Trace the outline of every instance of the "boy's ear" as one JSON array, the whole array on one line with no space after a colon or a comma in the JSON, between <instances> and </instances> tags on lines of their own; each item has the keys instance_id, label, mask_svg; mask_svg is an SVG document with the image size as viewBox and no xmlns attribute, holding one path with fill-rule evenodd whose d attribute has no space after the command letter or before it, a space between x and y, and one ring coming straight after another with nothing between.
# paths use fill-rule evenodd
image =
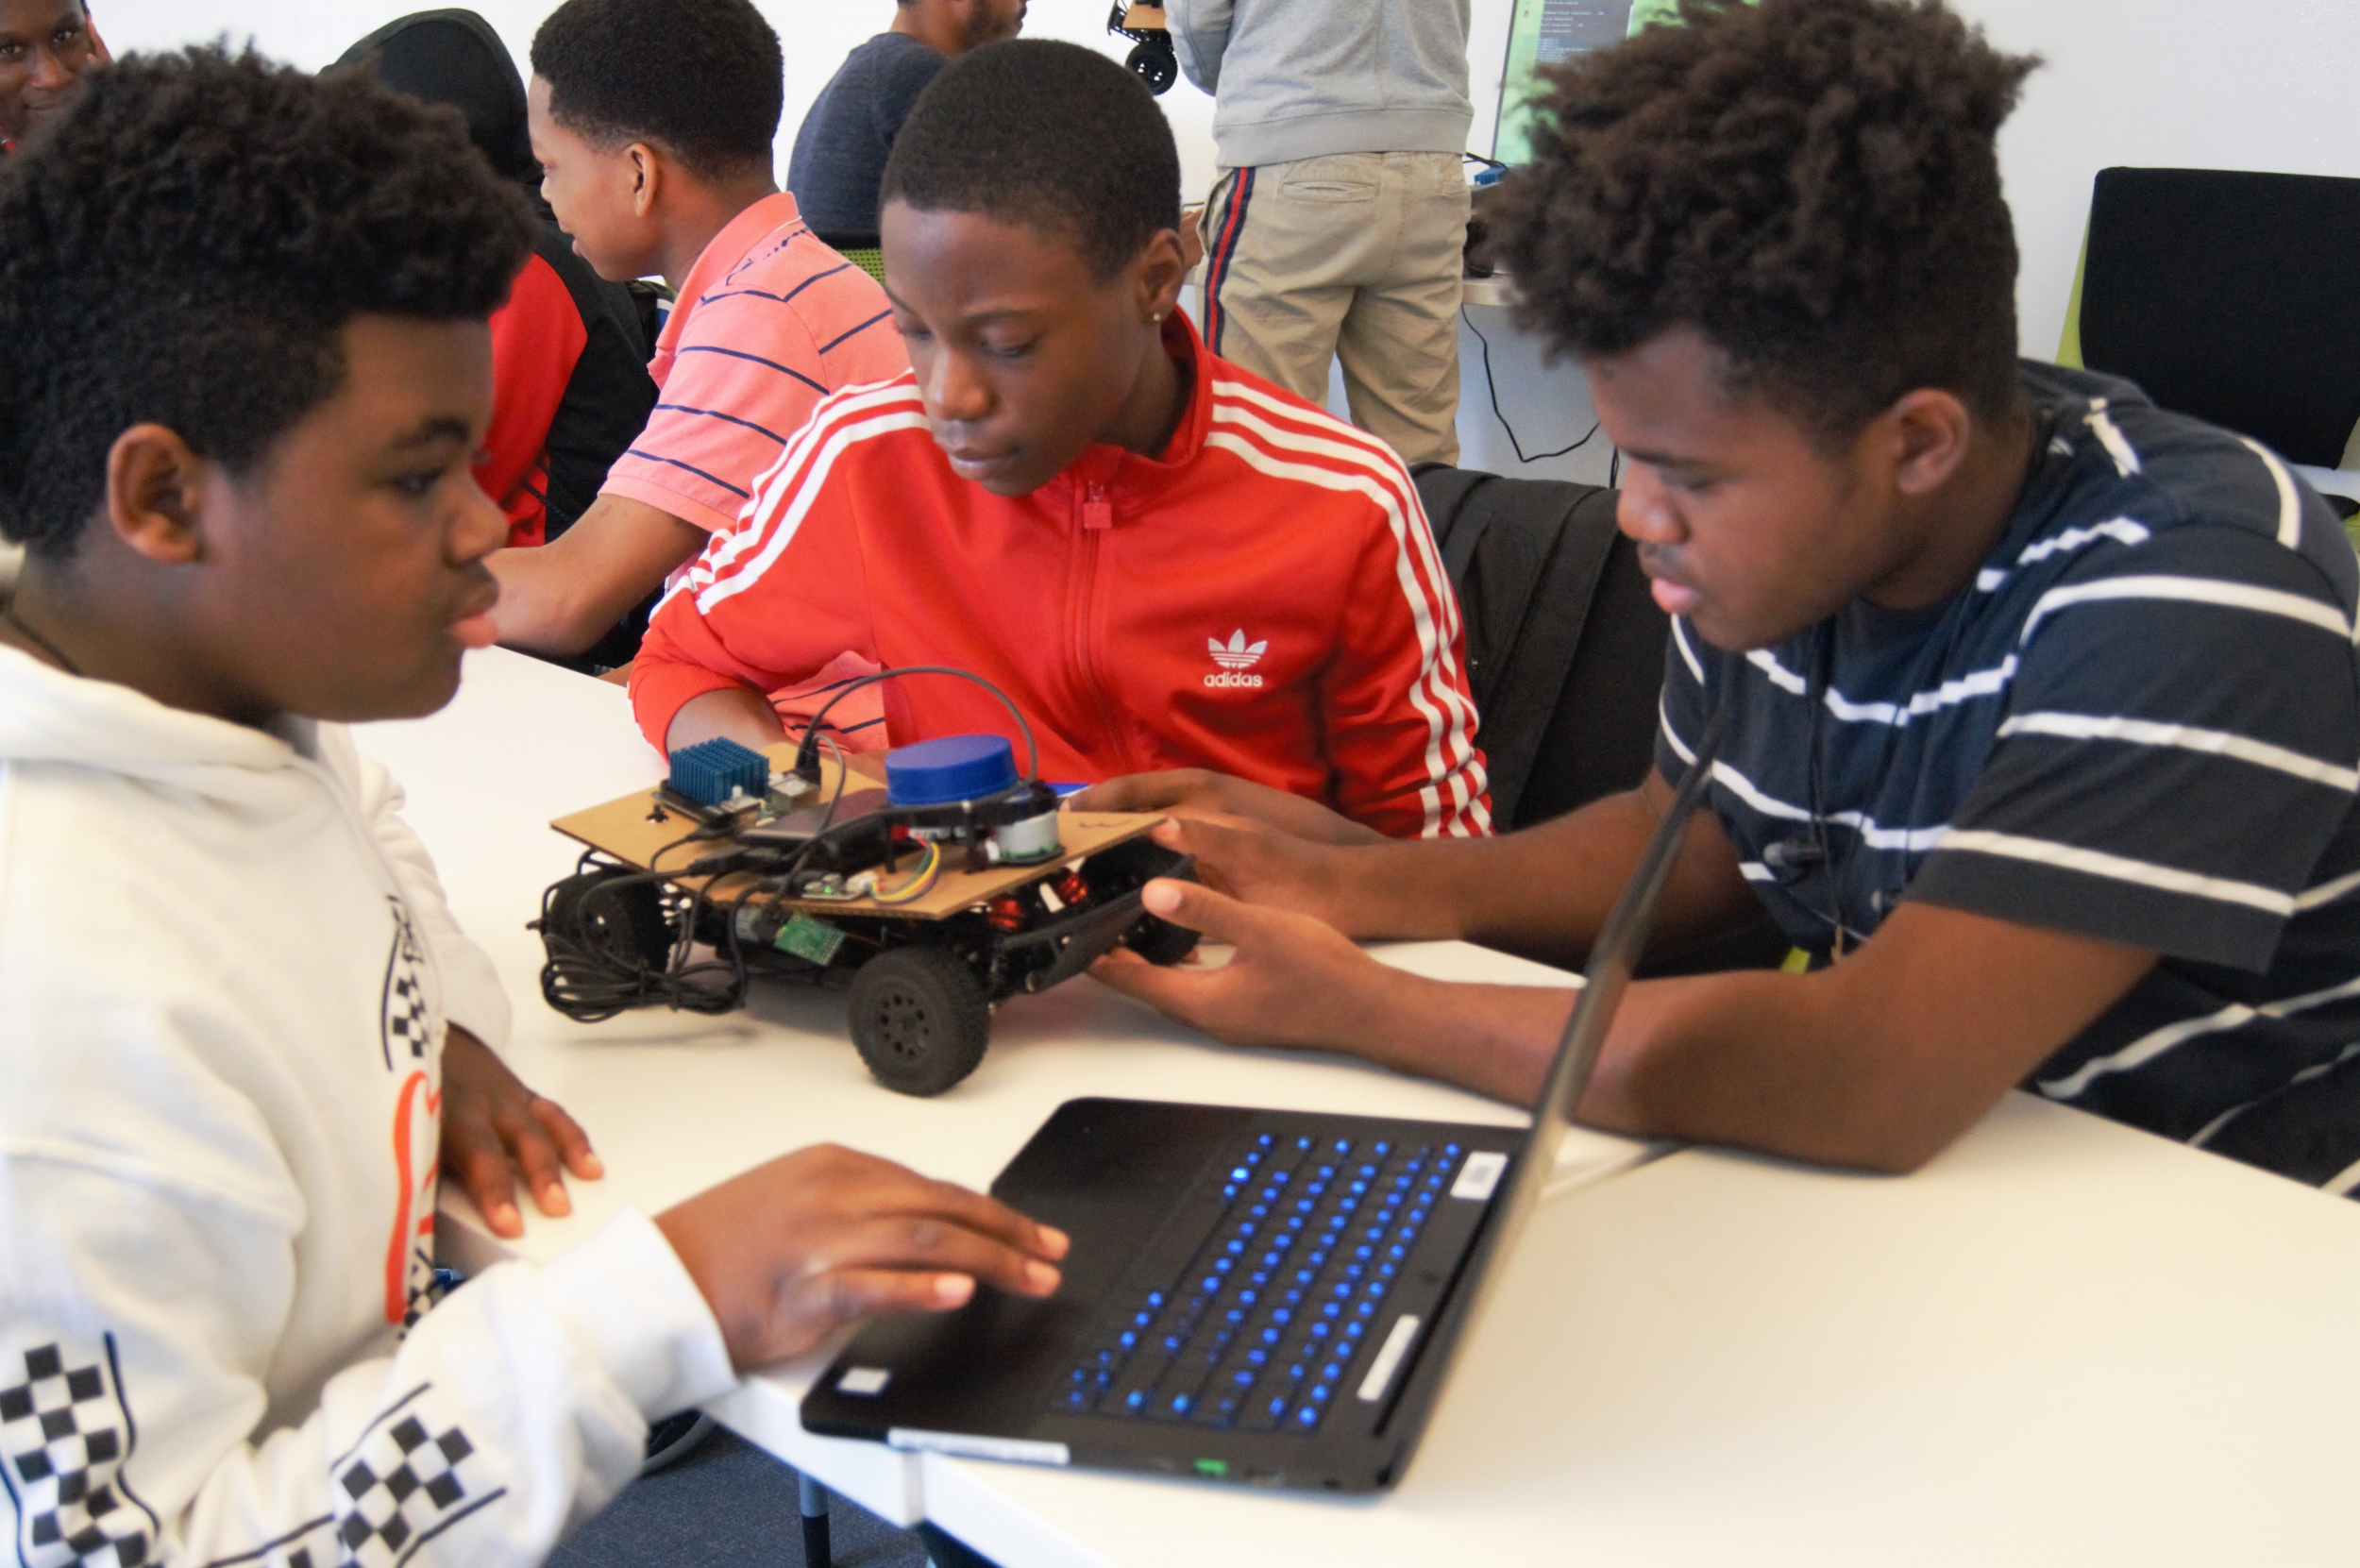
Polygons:
<instances>
[{"instance_id":1,"label":"boy's ear","mask_svg":"<svg viewBox=\"0 0 2360 1568\"><path fill-rule=\"evenodd\" d=\"M623 151L632 171L633 215L644 220L650 215L659 197L664 177L663 163L652 147L641 143L633 143Z\"/></svg>"},{"instance_id":2,"label":"boy's ear","mask_svg":"<svg viewBox=\"0 0 2360 1568\"><path fill-rule=\"evenodd\" d=\"M1940 488L1961 465L1971 445L1976 421L1974 415L1955 394L1936 388L1918 388L1904 395L1876 422L1889 432L1895 486L1905 495L1923 496Z\"/></svg>"},{"instance_id":3,"label":"boy's ear","mask_svg":"<svg viewBox=\"0 0 2360 1568\"><path fill-rule=\"evenodd\" d=\"M105 517L115 535L139 555L161 565L184 565L203 558L199 496L202 480L211 465L196 456L177 433L159 424L140 424L122 431L108 451Z\"/></svg>"},{"instance_id":4,"label":"boy's ear","mask_svg":"<svg viewBox=\"0 0 2360 1568\"><path fill-rule=\"evenodd\" d=\"M1168 228L1157 233L1148 243L1134 264L1134 275L1143 314L1157 322L1173 312L1188 271L1178 232Z\"/></svg>"}]
</instances>

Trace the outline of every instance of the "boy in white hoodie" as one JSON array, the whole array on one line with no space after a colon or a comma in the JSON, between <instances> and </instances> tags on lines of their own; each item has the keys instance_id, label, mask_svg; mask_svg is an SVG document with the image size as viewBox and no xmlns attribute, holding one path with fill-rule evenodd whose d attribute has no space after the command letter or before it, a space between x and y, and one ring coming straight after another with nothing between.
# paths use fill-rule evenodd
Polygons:
<instances>
[{"instance_id":1,"label":"boy in white hoodie","mask_svg":"<svg viewBox=\"0 0 2360 1568\"><path fill-rule=\"evenodd\" d=\"M423 111L356 77L328 83L211 51L116 65L0 171L0 532L29 553L0 611L0 1519L23 1565L533 1563L636 1470L648 1421L719 1393L741 1368L796 1352L860 1312L956 1306L981 1282L1037 1295L1054 1289L1064 1239L979 1196L841 1149L804 1150L649 1220L628 1214L551 1267L499 1266L428 1310L440 1115L489 1124L485 1096L523 1097L482 1048L504 1036L508 1011L486 960L456 929L387 778L357 755L337 722L433 712L455 691L463 647L489 642L493 582L481 564L506 526L468 472L490 412L489 315L526 255L531 222L446 111ZM445 1079L445 1036L469 1071Z\"/></svg>"}]
</instances>

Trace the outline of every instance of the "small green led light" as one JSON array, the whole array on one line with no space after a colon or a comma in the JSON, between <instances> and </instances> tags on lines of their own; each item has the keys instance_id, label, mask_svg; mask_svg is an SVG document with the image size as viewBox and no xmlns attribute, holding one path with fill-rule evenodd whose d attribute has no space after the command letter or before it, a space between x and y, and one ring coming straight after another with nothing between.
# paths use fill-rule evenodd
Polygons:
<instances>
[{"instance_id":1,"label":"small green led light","mask_svg":"<svg viewBox=\"0 0 2360 1568\"><path fill-rule=\"evenodd\" d=\"M1203 1475L1221 1476L1226 1475L1228 1468L1227 1461L1215 1458L1199 1458L1194 1461L1196 1471Z\"/></svg>"}]
</instances>

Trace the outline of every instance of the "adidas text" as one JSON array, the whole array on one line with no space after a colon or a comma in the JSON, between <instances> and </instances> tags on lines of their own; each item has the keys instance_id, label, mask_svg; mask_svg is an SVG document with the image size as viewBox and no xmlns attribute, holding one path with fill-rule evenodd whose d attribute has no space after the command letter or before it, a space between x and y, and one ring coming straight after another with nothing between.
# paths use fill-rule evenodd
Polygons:
<instances>
[{"instance_id":1,"label":"adidas text","mask_svg":"<svg viewBox=\"0 0 2360 1568\"><path fill-rule=\"evenodd\" d=\"M1264 684L1264 678L1257 674L1249 674L1225 671L1217 673L1208 673L1203 677L1204 684L1209 688L1261 688Z\"/></svg>"}]
</instances>

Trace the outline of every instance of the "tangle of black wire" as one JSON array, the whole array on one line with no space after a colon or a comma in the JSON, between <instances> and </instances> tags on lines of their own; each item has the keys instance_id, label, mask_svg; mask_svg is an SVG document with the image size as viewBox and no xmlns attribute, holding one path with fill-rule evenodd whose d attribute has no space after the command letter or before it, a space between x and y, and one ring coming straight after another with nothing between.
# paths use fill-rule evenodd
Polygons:
<instances>
[{"instance_id":1,"label":"tangle of black wire","mask_svg":"<svg viewBox=\"0 0 2360 1568\"><path fill-rule=\"evenodd\" d=\"M1514 430L1501 410L1492 366L1490 343L1462 304L1460 316L1481 344L1484 371L1491 406L1496 419L1506 433L1520 463L1528 464L1566 455L1583 447L1595 436L1600 427L1596 421L1581 438L1554 451L1526 455Z\"/></svg>"},{"instance_id":2,"label":"tangle of black wire","mask_svg":"<svg viewBox=\"0 0 2360 1568\"><path fill-rule=\"evenodd\" d=\"M660 1000L675 1010L718 1015L734 1009L743 1000L748 972L734 919L728 921L727 958L690 963L699 916L709 902L709 881L681 900L664 968L656 969L630 946L629 905L621 895L628 889L648 887L663 911L662 885L680 877L729 875L741 853L713 856L672 871L628 871L590 851L579 860L575 876L545 891L539 922L547 955L540 978L544 998L555 1011L582 1022L598 1022L647 1002ZM616 925L604 942L589 936L593 899L604 900ZM660 849L650 859L650 867L683 845L715 836L712 829L701 828ZM576 890L567 919L558 919L557 896L569 887Z\"/></svg>"}]
</instances>

